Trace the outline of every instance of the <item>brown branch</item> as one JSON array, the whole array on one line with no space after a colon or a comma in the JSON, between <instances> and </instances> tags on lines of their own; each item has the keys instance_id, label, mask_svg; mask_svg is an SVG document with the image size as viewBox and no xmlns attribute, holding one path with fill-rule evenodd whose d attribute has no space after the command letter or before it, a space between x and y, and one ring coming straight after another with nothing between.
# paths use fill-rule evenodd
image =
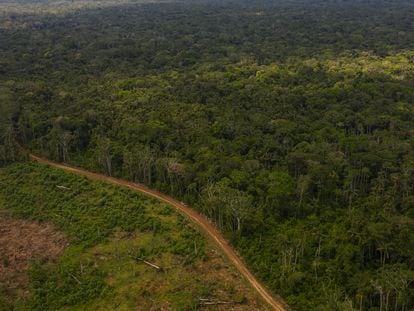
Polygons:
<instances>
[{"instance_id":1,"label":"brown branch","mask_svg":"<svg viewBox=\"0 0 414 311\"><path fill-rule=\"evenodd\" d=\"M80 280L74 275L73 274L68 272L68 273L78 284L82 284Z\"/></svg>"},{"instance_id":2,"label":"brown branch","mask_svg":"<svg viewBox=\"0 0 414 311\"><path fill-rule=\"evenodd\" d=\"M63 190L70 190L70 188L63 186L58 186L60 185L56 186L58 189Z\"/></svg>"},{"instance_id":3,"label":"brown branch","mask_svg":"<svg viewBox=\"0 0 414 311\"><path fill-rule=\"evenodd\" d=\"M199 301L199 305L212 305L229 304L233 304L236 302L226 301L214 301L213 299L199 298L200 302Z\"/></svg>"},{"instance_id":4,"label":"brown branch","mask_svg":"<svg viewBox=\"0 0 414 311\"><path fill-rule=\"evenodd\" d=\"M130 255L130 257L138 261L140 261L158 270L161 270L162 268L152 263L141 258Z\"/></svg>"}]
</instances>

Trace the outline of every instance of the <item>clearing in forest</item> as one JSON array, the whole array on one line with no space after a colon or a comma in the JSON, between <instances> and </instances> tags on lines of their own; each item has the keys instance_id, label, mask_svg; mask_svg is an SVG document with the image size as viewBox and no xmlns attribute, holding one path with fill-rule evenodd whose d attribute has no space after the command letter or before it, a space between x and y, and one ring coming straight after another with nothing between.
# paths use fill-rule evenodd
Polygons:
<instances>
[{"instance_id":1,"label":"clearing in forest","mask_svg":"<svg viewBox=\"0 0 414 311\"><path fill-rule=\"evenodd\" d=\"M95 182L36 163L19 163L0 169L0 247L1 251L0 304L4 310L21 309L44 310L198 310L265 310L264 306L253 290L247 285L238 272L211 243L204 238L193 225L167 205L136 193L100 182Z\"/></svg>"},{"instance_id":2,"label":"clearing in forest","mask_svg":"<svg viewBox=\"0 0 414 311\"><path fill-rule=\"evenodd\" d=\"M64 234L56 230L52 224L41 224L37 222L26 220L9 218L0 215L0 283L3 287L8 289L8 295L12 297L17 296L23 297L28 295L28 280L27 271L32 261L49 262L54 261L58 256L62 254L64 249L67 245L67 240Z\"/></svg>"}]
</instances>

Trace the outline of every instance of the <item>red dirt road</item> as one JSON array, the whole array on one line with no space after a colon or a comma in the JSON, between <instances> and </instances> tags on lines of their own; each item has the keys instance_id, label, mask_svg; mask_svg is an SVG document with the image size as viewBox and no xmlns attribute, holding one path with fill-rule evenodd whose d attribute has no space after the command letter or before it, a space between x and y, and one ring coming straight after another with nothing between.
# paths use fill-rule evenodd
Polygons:
<instances>
[{"instance_id":1,"label":"red dirt road","mask_svg":"<svg viewBox=\"0 0 414 311\"><path fill-rule=\"evenodd\" d=\"M182 214L188 217L193 222L197 224L201 230L205 232L226 255L229 259L241 273L256 290L263 299L271 306L273 310L280 311L286 311L290 310L286 303L285 304L281 298L277 298L270 294L268 290L257 280L238 256L232 247L227 242L215 227L204 217L191 208L172 198L171 197L154 190L150 189L142 184L138 184L115 178L110 177L100 174L90 172L83 169L52 161L30 154L30 159L40 163L47 164L54 167L85 176L93 180L98 180L134 190L148 195L172 206Z\"/></svg>"}]
</instances>

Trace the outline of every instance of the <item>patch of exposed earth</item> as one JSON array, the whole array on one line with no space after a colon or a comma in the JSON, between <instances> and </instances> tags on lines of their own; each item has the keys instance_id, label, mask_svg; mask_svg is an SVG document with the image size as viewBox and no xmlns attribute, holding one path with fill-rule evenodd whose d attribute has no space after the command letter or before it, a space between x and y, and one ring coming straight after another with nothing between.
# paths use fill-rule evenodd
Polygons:
<instances>
[{"instance_id":1,"label":"patch of exposed earth","mask_svg":"<svg viewBox=\"0 0 414 311\"><path fill-rule=\"evenodd\" d=\"M54 260L61 255L68 244L68 240L65 235L50 224L12 218L8 217L0 216L0 284L3 289L7 291L7 296L12 297L24 297L28 295L28 286L29 282L28 278L27 271L31 263L36 261L44 263Z\"/></svg>"}]
</instances>

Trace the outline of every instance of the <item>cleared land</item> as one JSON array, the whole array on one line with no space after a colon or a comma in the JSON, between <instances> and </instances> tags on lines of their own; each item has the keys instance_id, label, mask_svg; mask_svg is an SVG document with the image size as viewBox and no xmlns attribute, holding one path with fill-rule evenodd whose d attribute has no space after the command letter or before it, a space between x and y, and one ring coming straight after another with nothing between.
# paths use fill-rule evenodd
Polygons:
<instances>
[{"instance_id":1,"label":"cleared land","mask_svg":"<svg viewBox=\"0 0 414 311\"><path fill-rule=\"evenodd\" d=\"M87 179L34 163L23 163L0 169L0 223L1 233L0 246L2 257L0 287L0 310L85 310L233 310L262 310L266 309L253 291L215 245L207 241L193 225L167 205L133 192L99 182L93 182Z\"/></svg>"},{"instance_id":2,"label":"cleared land","mask_svg":"<svg viewBox=\"0 0 414 311\"><path fill-rule=\"evenodd\" d=\"M138 184L96 173L90 172L84 169L58 163L30 154L30 158L35 161L40 163L47 164L60 169L81 175L94 180L104 181L108 183L131 189L138 192L143 193L172 206L178 211L193 221L222 251L258 293L274 310L281 311L288 310L288 307L282 299L278 297L274 297L258 279L252 274L233 249L219 232L206 218L199 214L193 209L169 196L149 188L142 184Z\"/></svg>"},{"instance_id":3,"label":"cleared land","mask_svg":"<svg viewBox=\"0 0 414 311\"><path fill-rule=\"evenodd\" d=\"M36 222L0 216L0 283L7 289L10 300L15 297L25 297L29 294L27 269L28 269L32 261L50 262L55 260L58 256L62 254L68 243L64 234L56 230L53 225L45 223L41 224Z\"/></svg>"}]
</instances>

